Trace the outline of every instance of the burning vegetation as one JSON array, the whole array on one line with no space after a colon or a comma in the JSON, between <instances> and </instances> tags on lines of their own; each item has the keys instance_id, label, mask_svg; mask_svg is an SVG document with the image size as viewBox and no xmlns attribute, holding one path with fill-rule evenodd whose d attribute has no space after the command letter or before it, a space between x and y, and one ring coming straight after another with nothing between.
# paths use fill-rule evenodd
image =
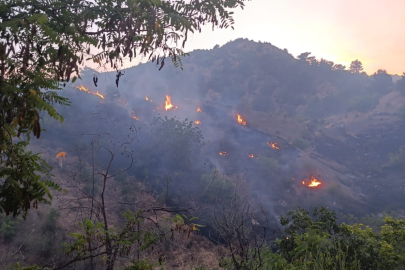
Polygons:
<instances>
[{"instance_id":1,"label":"burning vegetation","mask_svg":"<svg viewBox=\"0 0 405 270\"><path fill-rule=\"evenodd\" d=\"M240 114L237 114L237 119L238 123L243 124L241 125L246 125L247 124L245 120L244 121Z\"/></svg>"},{"instance_id":2,"label":"burning vegetation","mask_svg":"<svg viewBox=\"0 0 405 270\"><path fill-rule=\"evenodd\" d=\"M165 108L166 111L173 109L174 107L171 102L171 97L168 95L166 95ZM175 108L177 108L176 106Z\"/></svg>"},{"instance_id":3,"label":"burning vegetation","mask_svg":"<svg viewBox=\"0 0 405 270\"><path fill-rule=\"evenodd\" d=\"M254 154L251 154L247 157L251 158L254 158Z\"/></svg>"},{"instance_id":4,"label":"burning vegetation","mask_svg":"<svg viewBox=\"0 0 405 270\"><path fill-rule=\"evenodd\" d=\"M79 86L75 87L81 91L89 93L97 96L103 99L105 99L104 95L100 94L98 91L96 92L89 91L87 88L81 85L82 86Z\"/></svg>"},{"instance_id":5,"label":"burning vegetation","mask_svg":"<svg viewBox=\"0 0 405 270\"><path fill-rule=\"evenodd\" d=\"M202 111L200 107L197 107L197 110L195 111L200 112Z\"/></svg>"},{"instance_id":6,"label":"burning vegetation","mask_svg":"<svg viewBox=\"0 0 405 270\"><path fill-rule=\"evenodd\" d=\"M317 187L322 184L322 182L313 176L312 175L309 183L308 186L309 187L314 188L312 187ZM306 185L304 180L303 182L302 180L302 184L305 185Z\"/></svg>"},{"instance_id":7,"label":"burning vegetation","mask_svg":"<svg viewBox=\"0 0 405 270\"><path fill-rule=\"evenodd\" d=\"M201 121L197 120L193 122L195 123L193 124L200 125L201 123Z\"/></svg>"},{"instance_id":8,"label":"burning vegetation","mask_svg":"<svg viewBox=\"0 0 405 270\"><path fill-rule=\"evenodd\" d=\"M276 143L271 142L267 142L267 145L274 149L279 150L280 149Z\"/></svg>"},{"instance_id":9,"label":"burning vegetation","mask_svg":"<svg viewBox=\"0 0 405 270\"><path fill-rule=\"evenodd\" d=\"M225 151L221 151L223 152L219 152L219 155L223 156L227 156L229 154Z\"/></svg>"},{"instance_id":10,"label":"burning vegetation","mask_svg":"<svg viewBox=\"0 0 405 270\"><path fill-rule=\"evenodd\" d=\"M132 113L131 117L135 120L139 120L139 117L135 116L135 112L133 110Z\"/></svg>"}]
</instances>

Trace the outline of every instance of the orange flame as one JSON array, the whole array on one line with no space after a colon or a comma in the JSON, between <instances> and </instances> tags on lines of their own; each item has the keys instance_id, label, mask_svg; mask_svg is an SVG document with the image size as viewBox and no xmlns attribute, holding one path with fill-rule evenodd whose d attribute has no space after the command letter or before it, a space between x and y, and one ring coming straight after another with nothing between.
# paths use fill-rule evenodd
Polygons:
<instances>
[{"instance_id":1,"label":"orange flame","mask_svg":"<svg viewBox=\"0 0 405 270\"><path fill-rule=\"evenodd\" d=\"M145 100L148 101L152 102L152 100L150 100L146 95Z\"/></svg>"},{"instance_id":2,"label":"orange flame","mask_svg":"<svg viewBox=\"0 0 405 270\"><path fill-rule=\"evenodd\" d=\"M267 141L267 145L274 149L279 150L280 149L277 145L276 143L270 142L272 143L268 142Z\"/></svg>"},{"instance_id":3,"label":"orange flame","mask_svg":"<svg viewBox=\"0 0 405 270\"><path fill-rule=\"evenodd\" d=\"M246 125L246 121L244 121L240 115L241 114L237 114L237 119L238 123L243 124L241 125Z\"/></svg>"},{"instance_id":4,"label":"orange flame","mask_svg":"<svg viewBox=\"0 0 405 270\"><path fill-rule=\"evenodd\" d=\"M322 184L322 182L321 182L317 179L315 177L311 176L310 182L308 186L309 187L316 187ZM302 184L305 185L305 181L302 181Z\"/></svg>"},{"instance_id":5,"label":"orange flame","mask_svg":"<svg viewBox=\"0 0 405 270\"><path fill-rule=\"evenodd\" d=\"M311 184L310 182L309 187L316 187L322 184L319 180L312 176L311 179Z\"/></svg>"},{"instance_id":6,"label":"orange flame","mask_svg":"<svg viewBox=\"0 0 405 270\"><path fill-rule=\"evenodd\" d=\"M123 101L124 100L119 99L118 101L124 105L125 106L128 104Z\"/></svg>"},{"instance_id":7,"label":"orange flame","mask_svg":"<svg viewBox=\"0 0 405 270\"><path fill-rule=\"evenodd\" d=\"M193 124L200 125L201 123L201 121L197 120L193 122L195 123Z\"/></svg>"},{"instance_id":8,"label":"orange flame","mask_svg":"<svg viewBox=\"0 0 405 270\"><path fill-rule=\"evenodd\" d=\"M251 158L254 158L254 154L251 154L247 157Z\"/></svg>"},{"instance_id":9,"label":"orange flame","mask_svg":"<svg viewBox=\"0 0 405 270\"><path fill-rule=\"evenodd\" d=\"M225 151L221 151L223 152L219 152L219 155L223 156L227 156L229 154Z\"/></svg>"},{"instance_id":10,"label":"orange flame","mask_svg":"<svg viewBox=\"0 0 405 270\"><path fill-rule=\"evenodd\" d=\"M132 113L131 117L135 120L139 120L139 118L133 114L135 114L135 112L133 111L131 111Z\"/></svg>"},{"instance_id":11,"label":"orange flame","mask_svg":"<svg viewBox=\"0 0 405 270\"><path fill-rule=\"evenodd\" d=\"M173 105L171 103L171 97L167 95L166 95L165 110L167 111L173 108Z\"/></svg>"},{"instance_id":12,"label":"orange flame","mask_svg":"<svg viewBox=\"0 0 405 270\"><path fill-rule=\"evenodd\" d=\"M198 112L201 112L201 108L199 107L198 106L196 111Z\"/></svg>"},{"instance_id":13,"label":"orange flame","mask_svg":"<svg viewBox=\"0 0 405 270\"><path fill-rule=\"evenodd\" d=\"M97 90L97 92L92 92L90 91L85 87L81 85L82 86L77 86L76 88L80 90L81 91L82 91L98 96L103 99L105 99L104 95L100 94Z\"/></svg>"},{"instance_id":14,"label":"orange flame","mask_svg":"<svg viewBox=\"0 0 405 270\"><path fill-rule=\"evenodd\" d=\"M59 152L56 156L56 158L65 158L65 157L67 153L65 152Z\"/></svg>"}]
</instances>

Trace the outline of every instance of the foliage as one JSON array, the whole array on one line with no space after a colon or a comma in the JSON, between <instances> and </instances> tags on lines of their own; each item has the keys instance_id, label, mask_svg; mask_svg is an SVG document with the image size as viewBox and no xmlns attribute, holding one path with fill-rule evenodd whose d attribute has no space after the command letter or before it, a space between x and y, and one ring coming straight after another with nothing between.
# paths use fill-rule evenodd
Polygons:
<instances>
[{"instance_id":1,"label":"foliage","mask_svg":"<svg viewBox=\"0 0 405 270\"><path fill-rule=\"evenodd\" d=\"M374 108L379 102L379 96L377 95L368 94L370 95L366 95L354 98L349 101L350 107L350 108L359 112L366 112Z\"/></svg>"},{"instance_id":2,"label":"foliage","mask_svg":"<svg viewBox=\"0 0 405 270\"><path fill-rule=\"evenodd\" d=\"M19 222L15 219L11 217L7 216L2 219L0 229L0 234L3 239L7 242L11 242L16 234L16 233Z\"/></svg>"},{"instance_id":3,"label":"foliage","mask_svg":"<svg viewBox=\"0 0 405 270\"><path fill-rule=\"evenodd\" d=\"M382 165L382 167L387 168L396 167L400 167L404 165L405 163L405 150L401 148L396 152L392 153L389 153L389 162L387 163Z\"/></svg>"},{"instance_id":4,"label":"foliage","mask_svg":"<svg viewBox=\"0 0 405 270\"><path fill-rule=\"evenodd\" d=\"M360 73L364 70L362 62L357 59L353 61L352 61L350 65L349 70L352 73Z\"/></svg>"},{"instance_id":5,"label":"foliage","mask_svg":"<svg viewBox=\"0 0 405 270\"><path fill-rule=\"evenodd\" d=\"M309 141L305 139L301 138L297 138L293 140L292 144L302 150L308 149L307 148L311 145Z\"/></svg>"},{"instance_id":6,"label":"foliage","mask_svg":"<svg viewBox=\"0 0 405 270\"><path fill-rule=\"evenodd\" d=\"M278 170L279 166L279 164L278 160L272 157L262 157L264 158L260 158L260 168L262 175L267 176L271 175Z\"/></svg>"},{"instance_id":7,"label":"foliage","mask_svg":"<svg viewBox=\"0 0 405 270\"><path fill-rule=\"evenodd\" d=\"M105 224L100 222L95 223L88 219L85 220L79 224L84 232L71 233L73 240L72 242L64 245L66 254L72 258L65 264L67 265L92 258L97 259L97 263L102 264L106 263L108 265L106 269L113 269L114 263L110 260L117 258L126 259L131 252L135 249L140 251L144 251L157 242L162 237L149 226L145 227L141 227L143 220L141 216L144 211L133 212L129 210L121 213L126 222L121 226L115 226L112 228L105 228ZM130 265L127 269L149 269L149 265L154 266L146 261L137 261L129 261Z\"/></svg>"},{"instance_id":8,"label":"foliage","mask_svg":"<svg viewBox=\"0 0 405 270\"><path fill-rule=\"evenodd\" d=\"M403 245L405 238L405 222L402 220L396 220L390 217L385 218L384 223L381 227L381 233L375 233L370 227L360 224L348 225L344 223L338 226L336 213L326 208L322 207L314 209L314 220L309 216L309 212L303 209L299 208L288 213L291 218L280 216L280 222L285 227L284 234L275 242L278 244L280 256L301 270L303 266L307 269L403 269L405 257L405 248Z\"/></svg>"},{"instance_id":9,"label":"foliage","mask_svg":"<svg viewBox=\"0 0 405 270\"><path fill-rule=\"evenodd\" d=\"M221 202L225 201L232 197L233 193L235 187L233 182L224 175L220 174L218 171L214 170L207 174L203 174L201 177L201 181L204 186L204 194L203 199L210 203Z\"/></svg>"},{"instance_id":10,"label":"foliage","mask_svg":"<svg viewBox=\"0 0 405 270\"><path fill-rule=\"evenodd\" d=\"M55 183L47 180L43 180L45 176L49 176L49 172L50 168L40 156L39 154L34 154L30 151L26 152L27 142L21 141L13 144L5 140L6 146L0 157L2 165L0 168L0 179L2 179L2 183L0 186L0 213L12 214L13 216L17 216L22 212L24 218L33 201L32 207L37 208L39 203L49 203L52 198L49 188L61 191L62 189Z\"/></svg>"},{"instance_id":11,"label":"foliage","mask_svg":"<svg viewBox=\"0 0 405 270\"><path fill-rule=\"evenodd\" d=\"M180 168L189 167L191 164L190 155L193 150L198 150L200 146L205 145L202 134L199 128L194 126L192 122L187 119L181 121L181 120L174 118L169 118L166 116L163 118L159 117L155 118L152 124L154 135L155 147L159 150L156 154L162 158L162 162L167 166L171 166L173 168Z\"/></svg>"},{"instance_id":12,"label":"foliage","mask_svg":"<svg viewBox=\"0 0 405 270\"><path fill-rule=\"evenodd\" d=\"M28 210L30 202L46 202L45 197L48 193L44 185L38 178L44 169L44 161L26 150L27 143L16 145L17 140L29 141L31 133L39 139L41 132L40 113L46 113L57 120L64 121L52 104L69 105L69 101L57 93L69 80L76 81L78 74L78 66L86 60L91 60L101 66L109 65L117 71L115 83L118 88L120 78L125 74L118 69L123 65L124 58L132 59L138 56L148 57L163 69L166 58L171 59L174 66L182 68L180 56L184 55L183 50L189 33L201 31L203 25L211 24L213 27L226 28L233 25L232 9L244 6L244 0L177 1L145 0L124 1L106 0L87 1L79 0L66 1L22 0L1 1L0 8L0 67L0 164L3 169L0 177L5 178L4 187L14 186L14 181L19 182L9 196L17 195L13 201L8 197L0 204L1 211L15 215ZM10 175L20 173L20 168L14 164L16 159L20 161L24 159L31 176L16 178ZM24 190L18 190L20 185L26 187L28 193ZM93 81L97 87L98 78L94 76ZM0 196L5 196L3 191Z\"/></svg>"},{"instance_id":13,"label":"foliage","mask_svg":"<svg viewBox=\"0 0 405 270\"><path fill-rule=\"evenodd\" d=\"M396 90L402 93L405 93L405 73L403 73L403 76L402 74L401 79L396 82L395 87Z\"/></svg>"}]
</instances>

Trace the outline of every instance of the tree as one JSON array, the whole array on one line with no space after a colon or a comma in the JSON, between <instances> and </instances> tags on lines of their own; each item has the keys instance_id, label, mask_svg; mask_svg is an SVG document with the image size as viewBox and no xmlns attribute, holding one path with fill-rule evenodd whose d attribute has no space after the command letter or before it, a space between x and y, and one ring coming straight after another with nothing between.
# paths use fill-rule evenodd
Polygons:
<instances>
[{"instance_id":1,"label":"tree","mask_svg":"<svg viewBox=\"0 0 405 270\"><path fill-rule=\"evenodd\" d=\"M220 240L224 242L229 252L229 260L224 259L221 266L227 269L246 270L263 269L263 261L262 254L266 247L266 243L268 236L269 220L264 210L261 205L250 203L247 197L242 197L235 192L229 204L222 203L222 207L213 211L213 223Z\"/></svg>"},{"instance_id":2,"label":"tree","mask_svg":"<svg viewBox=\"0 0 405 270\"><path fill-rule=\"evenodd\" d=\"M317 61L315 56L310 56L311 54L311 52L304 52L306 53L301 53L298 57L299 60L307 63L311 65L317 65L318 63L318 61Z\"/></svg>"},{"instance_id":3,"label":"tree","mask_svg":"<svg viewBox=\"0 0 405 270\"><path fill-rule=\"evenodd\" d=\"M39 139L42 130L40 120L42 114L46 113L57 120L63 121L63 117L53 107L54 103L68 105L70 101L58 95L58 91L70 81L74 82L78 76L78 67L86 60L92 60L102 66L108 65L117 70L115 82L118 88L120 77L124 74L119 70L125 58L133 59L138 56L143 56L157 63L161 70L165 63L165 59L169 58L176 67L181 67L181 57L189 33L200 32L203 25L210 24L214 27L225 28L233 25L232 9L244 6L244 0L215 0L205 1L193 0L189 1L139 0L130 1L100 0L91 1L83 0L60 1L29 0L11 0L1 2L0 15L0 88L0 211L16 215L27 212L32 202L43 202L51 199L48 187L59 188L55 183L42 181L39 175L49 169L41 157L25 150L32 134ZM95 75L93 80L96 87L98 79ZM29 173L21 174L22 168Z\"/></svg>"},{"instance_id":4,"label":"tree","mask_svg":"<svg viewBox=\"0 0 405 270\"><path fill-rule=\"evenodd\" d=\"M393 89L393 84L391 75L388 74L386 70L380 69L372 75L373 80L371 86L372 90L378 93L379 93L385 94L391 92Z\"/></svg>"},{"instance_id":5,"label":"tree","mask_svg":"<svg viewBox=\"0 0 405 270\"><path fill-rule=\"evenodd\" d=\"M356 59L357 60L352 61L350 65L349 70L352 73L358 73L358 74L362 72L363 70L363 65L361 61L360 63L360 61Z\"/></svg>"},{"instance_id":6,"label":"tree","mask_svg":"<svg viewBox=\"0 0 405 270\"><path fill-rule=\"evenodd\" d=\"M346 68L346 66L341 64L335 64L332 66L332 70L335 71L344 71Z\"/></svg>"},{"instance_id":7,"label":"tree","mask_svg":"<svg viewBox=\"0 0 405 270\"><path fill-rule=\"evenodd\" d=\"M123 267L122 269L149 269L160 264L164 261L159 258L159 262L152 262L142 253L150 247L164 249L162 244L167 240L172 245L172 236L175 230L185 231L190 234L198 230L199 225L192 221L196 218L187 218L186 214L190 208L169 207L155 199L162 194L157 194L155 190L149 190L143 184L132 179L125 185L126 172L131 169L135 161L133 153L133 144L137 137L137 131L135 126L117 121L110 122L106 119L105 130L85 135L92 138L90 147L82 146L77 149L79 157L90 156L89 164L79 160L79 172L83 172L87 169L92 173L72 177L68 186L74 190L62 203L67 215L71 213L80 217L80 230L70 234L74 238L64 246L67 255L60 258L49 258L54 266L53 270L64 269L76 269L77 263L84 263L88 269L100 269L111 270ZM116 191L121 189L129 191L130 196L119 196ZM164 218L161 212L178 214L173 218ZM106 114L101 114L101 118L106 118ZM122 132L115 133L118 128ZM117 215L118 211L122 215Z\"/></svg>"},{"instance_id":8,"label":"tree","mask_svg":"<svg viewBox=\"0 0 405 270\"><path fill-rule=\"evenodd\" d=\"M401 79L396 82L395 87L396 90L402 93L405 93L405 71L401 77Z\"/></svg>"}]
</instances>

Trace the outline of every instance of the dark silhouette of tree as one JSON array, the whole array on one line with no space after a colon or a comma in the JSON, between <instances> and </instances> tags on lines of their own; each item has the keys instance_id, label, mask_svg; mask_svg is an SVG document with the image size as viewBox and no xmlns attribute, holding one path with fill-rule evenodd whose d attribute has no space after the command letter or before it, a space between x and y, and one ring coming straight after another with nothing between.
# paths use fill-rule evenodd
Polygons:
<instances>
[{"instance_id":1,"label":"dark silhouette of tree","mask_svg":"<svg viewBox=\"0 0 405 270\"><path fill-rule=\"evenodd\" d=\"M350 65L349 70L352 73L361 73L363 70L363 66L362 62L356 59L357 60L352 61Z\"/></svg>"},{"instance_id":2,"label":"dark silhouette of tree","mask_svg":"<svg viewBox=\"0 0 405 270\"><path fill-rule=\"evenodd\" d=\"M373 80L370 87L371 87L373 91L384 94L391 92L393 89L393 84L391 75L388 74L386 70L380 69L372 75Z\"/></svg>"},{"instance_id":3,"label":"dark silhouette of tree","mask_svg":"<svg viewBox=\"0 0 405 270\"><path fill-rule=\"evenodd\" d=\"M298 55L298 59L301 61L305 62L311 65L317 64L318 63L315 57L316 56L308 56L312 53L310 52L306 52L304 53L300 53L302 54Z\"/></svg>"},{"instance_id":4,"label":"dark silhouette of tree","mask_svg":"<svg viewBox=\"0 0 405 270\"><path fill-rule=\"evenodd\" d=\"M335 64L332 66L332 70L335 71L342 71L346 69L346 66L341 64Z\"/></svg>"},{"instance_id":5,"label":"dark silhouette of tree","mask_svg":"<svg viewBox=\"0 0 405 270\"><path fill-rule=\"evenodd\" d=\"M405 73L404 71L403 75L402 75L400 80L396 82L395 87L396 90L402 93L405 93Z\"/></svg>"}]
</instances>

